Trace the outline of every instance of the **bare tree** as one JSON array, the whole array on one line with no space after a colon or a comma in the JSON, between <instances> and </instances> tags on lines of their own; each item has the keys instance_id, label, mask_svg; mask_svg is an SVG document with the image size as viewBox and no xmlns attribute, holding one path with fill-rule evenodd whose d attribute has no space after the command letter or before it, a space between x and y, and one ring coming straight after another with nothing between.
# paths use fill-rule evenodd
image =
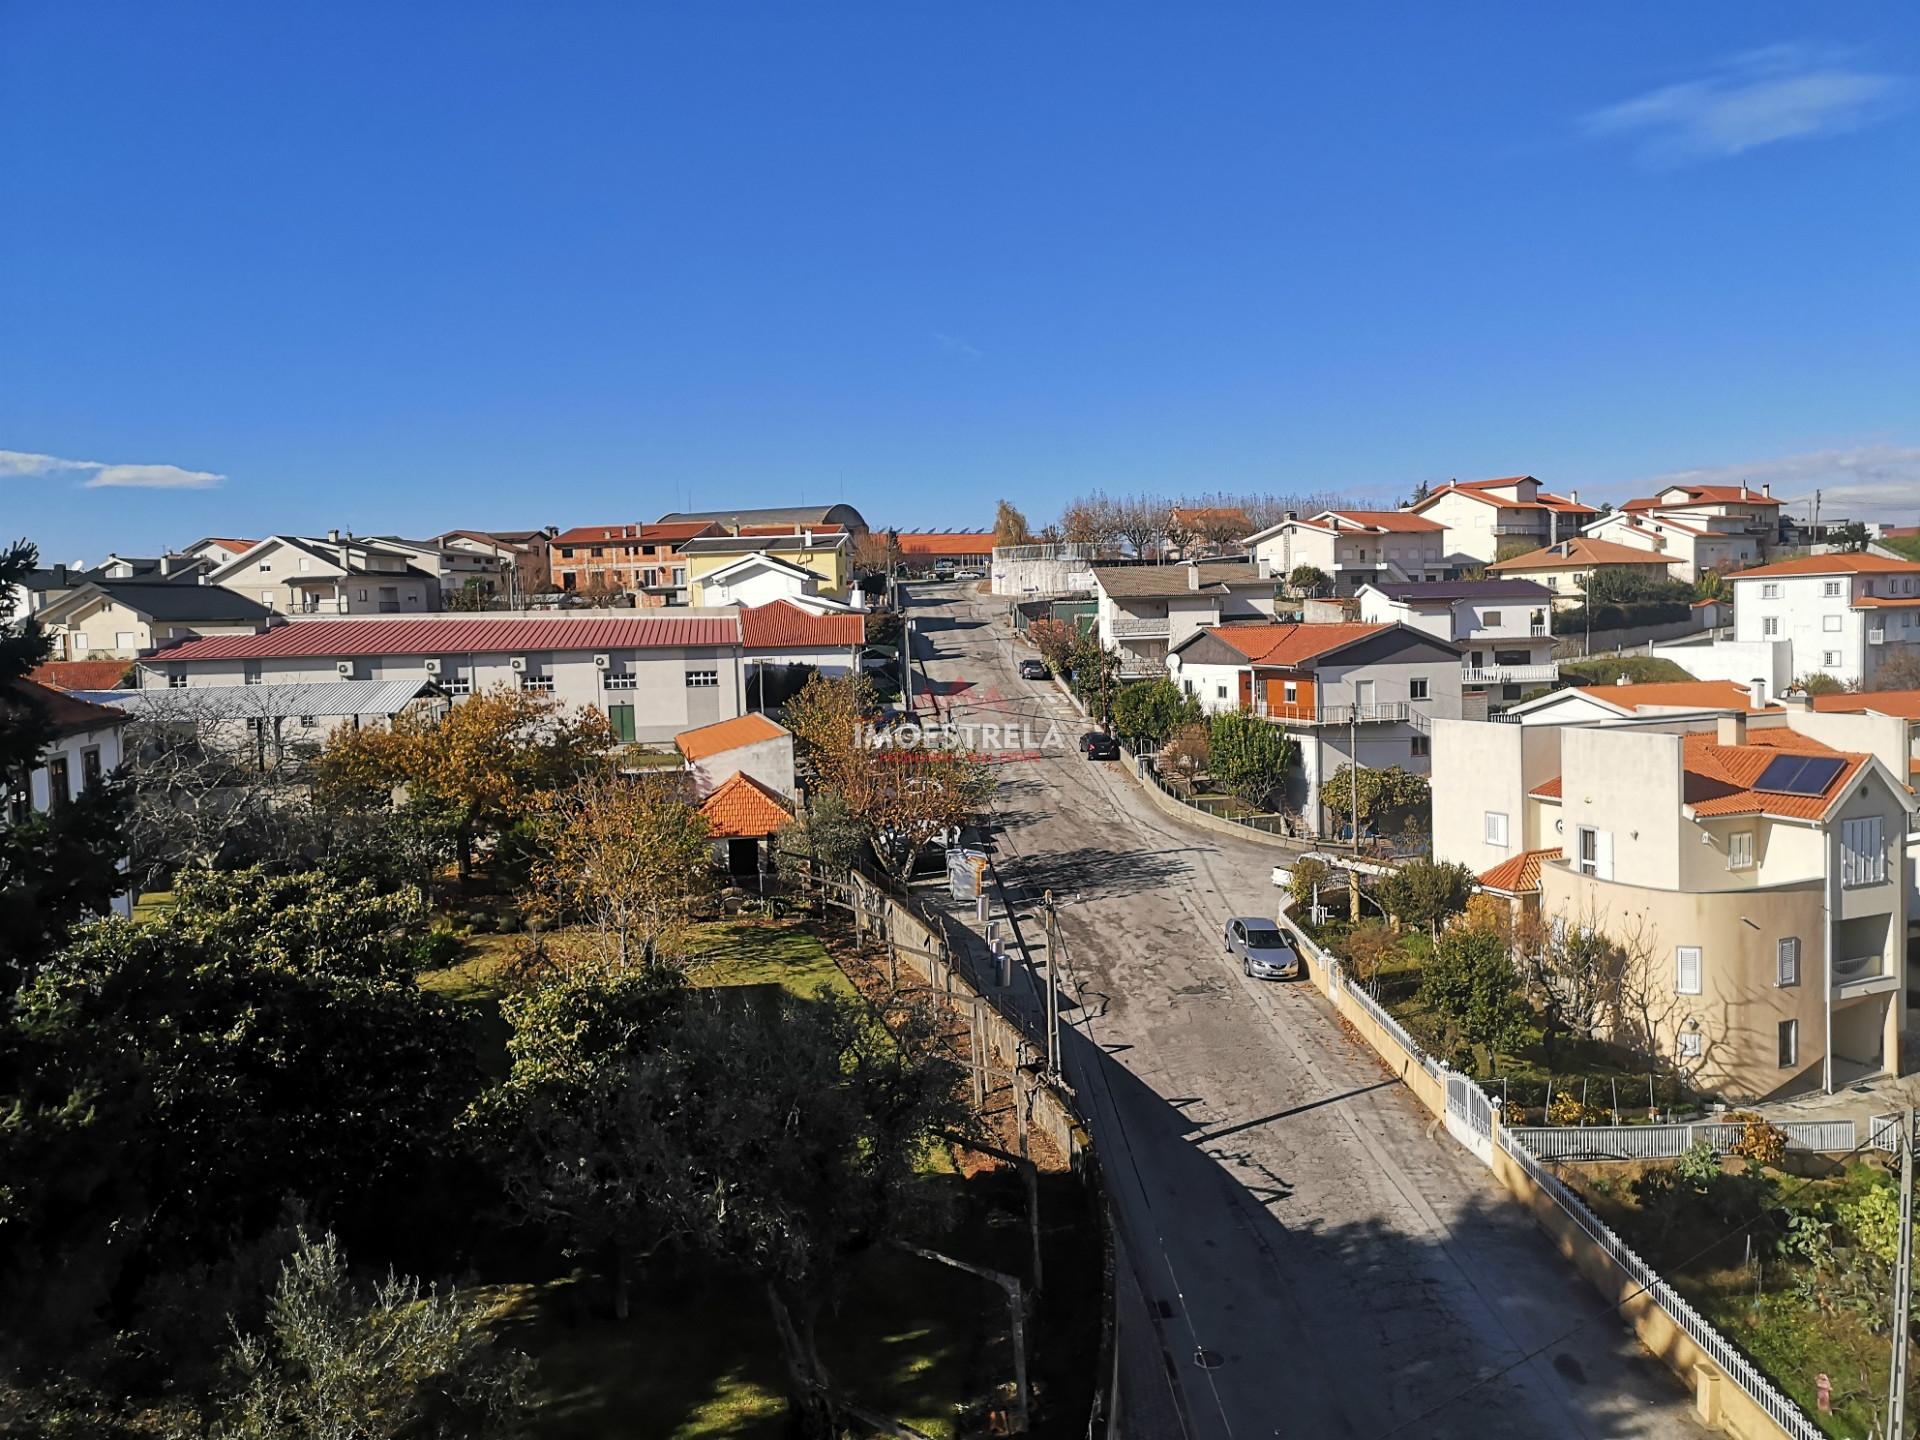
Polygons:
<instances>
[{"instance_id":1,"label":"bare tree","mask_svg":"<svg viewBox=\"0 0 1920 1440\"><path fill-rule=\"evenodd\" d=\"M1092 546L1097 551L1111 548L1120 536L1113 500L1103 491L1094 491L1090 495L1075 497L1062 510L1060 525L1066 543Z\"/></svg>"},{"instance_id":2,"label":"bare tree","mask_svg":"<svg viewBox=\"0 0 1920 1440\"><path fill-rule=\"evenodd\" d=\"M1145 559L1150 551L1157 551L1166 538L1168 505L1163 498L1140 494L1115 499L1111 503L1111 523L1119 538L1125 540L1137 558Z\"/></svg>"}]
</instances>

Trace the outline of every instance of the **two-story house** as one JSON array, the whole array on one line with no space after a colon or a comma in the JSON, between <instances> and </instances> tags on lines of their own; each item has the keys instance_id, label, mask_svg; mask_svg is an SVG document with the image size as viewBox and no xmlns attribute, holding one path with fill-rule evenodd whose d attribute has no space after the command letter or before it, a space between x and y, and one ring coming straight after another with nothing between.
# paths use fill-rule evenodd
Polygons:
<instances>
[{"instance_id":1,"label":"two-story house","mask_svg":"<svg viewBox=\"0 0 1920 1440\"><path fill-rule=\"evenodd\" d=\"M1791 650L1790 672L1797 678L1821 672L1856 688L1871 688L1881 667L1895 655L1913 655L1920 640L1920 564L1862 552L1808 556L1776 562L1730 576L1734 599L1733 644L1787 641Z\"/></svg>"},{"instance_id":2,"label":"two-story house","mask_svg":"<svg viewBox=\"0 0 1920 1440\"><path fill-rule=\"evenodd\" d=\"M1289 782L1287 799L1314 833L1336 832L1345 821L1337 796L1323 793L1334 771L1355 758L1370 769L1396 766L1419 774L1427 769L1431 726L1436 717L1460 718L1462 710L1460 651L1451 643L1407 625L1332 622L1219 625L1191 634L1174 646L1166 665L1174 680L1210 714L1236 710L1254 713L1289 731L1299 748L1300 768Z\"/></svg>"},{"instance_id":3,"label":"two-story house","mask_svg":"<svg viewBox=\"0 0 1920 1440\"><path fill-rule=\"evenodd\" d=\"M664 523L609 525L575 527L552 536L547 547L552 581L562 592L634 595L640 604L648 606L686 605L693 602L689 587L689 567L682 548L696 538L725 534L720 526L706 521L677 521Z\"/></svg>"},{"instance_id":4,"label":"two-story house","mask_svg":"<svg viewBox=\"0 0 1920 1440\"><path fill-rule=\"evenodd\" d=\"M1655 581L1669 579L1667 561L1660 555L1649 551L1583 535L1575 535L1539 549L1487 565L1488 573L1499 577L1531 580L1544 586L1551 594L1553 607L1564 609L1583 605L1592 577L1601 572L1629 573Z\"/></svg>"},{"instance_id":5,"label":"two-story house","mask_svg":"<svg viewBox=\"0 0 1920 1440\"><path fill-rule=\"evenodd\" d=\"M208 634L253 634L275 622L271 610L242 594L217 585L153 580L103 580L87 582L46 606L36 618L52 636L57 658L71 661L137 658L182 640Z\"/></svg>"},{"instance_id":6,"label":"two-story house","mask_svg":"<svg viewBox=\"0 0 1920 1440\"><path fill-rule=\"evenodd\" d=\"M209 572L207 582L232 590L276 613L291 616L327 615L424 614L440 609L441 587L438 577L414 564L412 554L381 542L333 530L324 537L273 535Z\"/></svg>"},{"instance_id":7,"label":"two-story house","mask_svg":"<svg viewBox=\"0 0 1920 1440\"><path fill-rule=\"evenodd\" d=\"M452 530L434 538L434 543L450 551L469 551L491 560L500 571L505 582L508 608L518 608L530 597L547 591L553 584L549 555L550 540L559 532L551 527L547 529L494 531Z\"/></svg>"},{"instance_id":8,"label":"two-story house","mask_svg":"<svg viewBox=\"0 0 1920 1440\"><path fill-rule=\"evenodd\" d=\"M1666 559L1672 577L1691 583L1709 569L1722 576L1764 562L1778 541L1780 504L1765 491L1743 486L1697 486L1673 485L1652 497L1629 500L1620 509L1584 527L1587 536L1654 552Z\"/></svg>"},{"instance_id":9,"label":"two-story house","mask_svg":"<svg viewBox=\"0 0 1920 1440\"><path fill-rule=\"evenodd\" d=\"M1165 674L1169 652L1194 633L1226 621L1273 619L1279 582L1263 573L1263 567L1240 561L1196 561L1170 565L1096 566L1091 571L1095 606L1094 629L1102 648L1118 656L1122 678L1152 677Z\"/></svg>"},{"instance_id":10,"label":"two-story house","mask_svg":"<svg viewBox=\"0 0 1920 1440\"><path fill-rule=\"evenodd\" d=\"M1552 595L1544 586L1524 579L1485 579L1416 584L1387 583L1364 586L1359 593L1361 619L1373 623L1403 623L1458 646L1463 654L1462 692L1469 700L1477 696L1496 709L1520 699L1527 689L1556 683L1559 665L1553 660Z\"/></svg>"},{"instance_id":11,"label":"two-story house","mask_svg":"<svg viewBox=\"0 0 1920 1440\"><path fill-rule=\"evenodd\" d=\"M1615 1040L1654 1052L1703 1088L1740 1100L1848 1084L1898 1067L1911 880L1905 845L1914 798L1873 753L1838 749L1804 729L1843 719L1784 709L1769 715L1676 716L1549 726L1434 724L1435 857L1475 869L1481 889L1536 917L1548 932L1574 926L1602 934L1617 947L1620 1001L1611 1015Z\"/></svg>"},{"instance_id":12,"label":"two-story house","mask_svg":"<svg viewBox=\"0 0 1920 1440\"><path fill-rule=\"evenodd\" d=\"M1545 491L1534 476L1514 476L1470 482L1451 481L1408 507L1409 512L1439 523L1445 528L1448 557L1456 569L1489 563L1520 548L1537 549L1574 535L1599 516L1595 507L1580 503L1577 490L1564 497Z\"/></svg>"},{"instance_id":13,"label":"two-story house","mask_svg":"<svg viewBox=\"0 0 1920 1440\"><path fill-rule=\"evenodd\" d=\"M1247 537L1245 542L1255 559L1283 581L1301 566L1312 566L1326 576L1336 594L1355 594L1363 585L1438 580L1448 575L1445 528L1437 521L1401 511L1328 510L1304 519L1291 512L1276 524Z\"/></svg>"},{"instance_id":14,"label":"two-story house","mask_svg":"<svg viewBox=\"0 0 1920 1440\"><path fill-rule=\"evenodd\" d=\"M737 562L749 557L768 557L814 576L814 594L826 600L844 603L850 601L853 576L853 536L843 529L788 528L752 526L733 534L704 535L684 542L681 547L692 604L701 608L725 602L716 599L720 587L731 589L730 578L738 574Z\"/></svg>"}]
</instances>

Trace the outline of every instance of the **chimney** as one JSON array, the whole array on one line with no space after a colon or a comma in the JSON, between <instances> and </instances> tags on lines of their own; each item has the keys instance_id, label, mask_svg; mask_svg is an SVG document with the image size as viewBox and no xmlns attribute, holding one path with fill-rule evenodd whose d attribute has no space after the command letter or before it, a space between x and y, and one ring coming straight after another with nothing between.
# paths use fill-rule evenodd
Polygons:
<instances>
[{"instance_id":1,"label":"chimney","mask_svg":"<svg viewBox=\"0 0 1920 1440\"><path fill-rule=\"evenodd\" d=\"M1299 517L1297 512L1289 510L1283 513L1283 519L1287 522L1293 522L1297 521Z\"/></svg>"},{"instance_id":2,"label":"chimney","mask_svg":"<svg viewBox=\"0 0 1920 1440\"><path fill-rule=\"evenodd\" d=\"M1579 498L1577 489L1569 490L1569 502L1578 505Z\"/></svg>"},{"instance_id":3,"label":"chimney","mask_svg":"<svg viewBox=\"0 0 1920 1440\"><path fill-rule=\"evenodd\" d=\"M1767 691L1768 687L1766 680L1761 677L1753 677L1749 683L1749 700L1750 708L1757 710L1766 708L1768 701Z\"/></svg>"},{"instance_id":4,"label":"chimney","mask_svg":"<svg viewBox=\"0 0 1920 1440\"><path fill-rule=\"evenodd\" d=\"M341 537L341 533L338 528L329 529L327 539L332 543L339 544Z\"/></svg>"},{"instance_id":5,"label":"chimney","mask_svg":"<svg viewBox=\"0 0 1920 1440\"><path fill-rule=\"evenodd\" d=\"M813 532L811 528L802 530L803 548L811 549L813 545Z\"/></svg>"},{"instance_id":6,"label":"chimney","mask_svg":"<svg viewBox=\"0 0 1920 1440\"><path fill-rule=\"evenodd\" d=\"M1762 491L1763 496L1767 498L1771 498L1771 482L1763 482Z\"/></svg>"},{"instance_id":7,"label":"chimney","mask_svg":"<svg viewBox=\"0 0 1920 1440\"><path fill-rule=\"evenodd\" d=\"M1630 683L1624 671L1617 676L1614 683L1616 687L1623 687Z\"/></svg>"},{"instance_id":8,"label":"chimney","mask_svg":"<svg viewBox=\"0 0 1920 1440\"><path fill-rule=\"evenodd\" d=\"M1187 581L1189 590L1197 590L1201 588L1201 575L1199 565L1195 562L1189 562L1187 566Z\"/></svg>"},{"instance_id":9,"label":"chimney","mask_svg":"<svg viewBox=\"0 0 1920 1440\"><path fill-rule=\"evenodd\" d=\"M1743 712L1719 715L1717 723L1717 740L1721 746L1740 746L1746 744L1747 734L1747 715Z\"/></svg>"},{"instance_id":10,"label":"chimney","mask_svg":"<svg viewBox=\"0 0 1920 1440\"><path fill-rule=\"evenodd\" d=\"M1780 696L1780 703L1791 713L1795 712L1806 713L1812 709L1810 696L1805 691L1795 689Z\"/></svg>"},{"instance_id":11,"label":"chimney","mask_svg":"<svg viewBox=\"0 0 1920 1440\"><path fill-rule=\"evenodd\" d=\"M57 563L52 567L55 585L60 588L67 588L69 584L69 567L64 563Z\"/></svg>"}]
</instances>

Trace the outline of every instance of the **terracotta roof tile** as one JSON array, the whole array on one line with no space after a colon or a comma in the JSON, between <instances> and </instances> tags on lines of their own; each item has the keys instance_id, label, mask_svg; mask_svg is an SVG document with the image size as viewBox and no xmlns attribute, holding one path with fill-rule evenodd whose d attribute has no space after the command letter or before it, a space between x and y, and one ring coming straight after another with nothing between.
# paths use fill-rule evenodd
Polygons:
<instances>
[{"instance_id":1,"label":"terracotta roof tile","mask_svg":"<svg viewBox=\"0 0 1920 1440\"><path fill-rule=\"evenodd\" d=\"M859 612L837 612L817 613L784 600L776 600L761 606L743 608L740 613L742 644L749 649L856 646L865 642L865 615Z\"/></svg>"},{"instance_id":2,"label":"terracotta roof tile","mask_svg":"<svg viewBox=\"0 0 1920 1440\"><path fill-rule=\"evenodd\" d=\"M1887 691L1824 695L1811 697L1812 709L1827 712L1871 714L1920 721L1920 690L1891 690Z\"/></svg>"},{"instance_id":3,"label":"terracotta roof tile","mask_svg":"<svg viewBox=\"0 0 1920 1440\"><path fill-rule=\"evenodd\" d=\"M1541 868L1544 862L1560 859L1563 853L1560 847L1524 851L1500 863L1477 877L1478 884L1483 889L1511 895L1534 893L1540 889Z\"/></svg>"},{"instance_id":4,"label":"terracotta roof tile","mask_svg":"<svg viewBox=\"0 0 1920 1440\"><path fill-rule=\"evenodd\" d=\"M1898 573L1920 575L1920 562L1897 560L1867 552L1803 556L1742 570L1726 578L1733 581L1746 581L1757 578L1778 576Z\"/></svg>"},{"instance_id":5,"label":"terracotta roof tile","mask_svg":"<svg viewBox=\"0 0 1920 1440\"><path fill-rule=\"evenodd\" d=\"M707 796L701 807L713 838L761 838L778 832L792 817L779 795L745 773L737 773Z\"/></svg>"},{"instance_id":6,"label":"terracotta roof tile","mask_svg":"<svg viewBox=\"0 0 1920 1440\"><path fill-rule=\"evenodd\" d=\"M1329 517L1336 517L1349 525L1380 532L1409 533L1429 533L1443 531L1445 527L1420 515L1402 511L1356 510L1341 509L1323 512L1309 522L1322 529L1330 528L1320 523Z\"/></svg>"},{"instance_id":7,"label":"terracotta roof tile","mask_svg":"<svg viewBox=\"0 0 1920 1440\"><path fill-rule=\"evenodd\" d=\"M1206 633L1239 651L1255 664L1270 666L1293 666L1332 652L1363 639L1396 628L1384 623L1332 622L1208 627Z\"/></svg>"},{"instance_id":8,"label":"terracotta roof tile","mask_svg":"<svg viewBox=\"0 0 1920 1440\"><path fill-rule=\"evenodd\" d=\"M1489 565L1487 570L1498 573L1557 570L1607 564L1667 566L1669 559L1655 552L1614 542L1583 536L1576 536L1557 544Z\"/></svg>"},{"instance_id":9,"label":"terracotta roof tile","mask_svg":"<svg viewBox=\"0 0 1920 1440\"><path fill-rule=\"evenodd\" d=\"M36 707L46 715L56 734L63 736L125 725L131 717L117 707L94 704L24 678L0 684L0 705Z\"/></svg>"},{"instance_id":10,"label":"terracotta roof tile","mask_svg":"<svg viewBox=\"0 0 1920 1440\"><path fill-rule=\"evenodd\" d=\"M82 660L78 661L47 661L33 668L28 678L39 684L60 690L94 691L118 689L134 663L126 660Z\"/></svg>"},{"instance_id":11,"label":"terracotta roof tile","mask_svg":"<svg viewBox=\"0 0 1920 1440\"><path fill-rule=\"evenodd\" d=\"M790 732L758 712L681 732L676 738L676 746L689 762L697 762L717 754L746 745L790 736Z\"/></svg>"},{"instance_id":12,"label":"terracotta roof tile","mask_svg":"<svg viewBox=\"0 0 1920 1440\"><path fill-rule=\"evenodd\" d=\"M1541 783L1528 792L1531 797L1557 800L1563 798L1563 776L1555 776L1550 779Z\"/></svg>"},{"instance_id":13,"label":"terracotta roof tile","mask_svg":"<svg viewBox=\"0 0 1920 1440\"><path fill-rule=\"evenodd\" d=\"M731 646L738 642L739 628L732 618L683 616L662 618L453 619L431 618L396 620L320 620L286 623L257 634L202 637L156 653L152 661L493 654L564 650L596 650Z\"/></svg>"},{"instance_id":14,"label":"terracotta roof tile","mask_svg":"<svg viewBox=\"0 0 1920 1440\"><path fill-rule=\"evenodd\" d=\"M1572 687L1593 698L1631 711L1647 707L1669 707L1703 709L1736 709L1751 713L1769 713L1779 710L1777 706L1753 707L1748 687L1729 681L1684 681L1680 682L1646 682L1624 685L1593 685Z\"/></svg>"},{"instance_id":15,"label":"terracotta roof tile","mask_svg":"<svg viewBox=\"0 0 1920 1440\"><path fill-rule=\"evenodd\" d=\"M1789 729L1749 731L1746 745L1722 746L1713 733L1699 732L1683 737L1684 802L1698 817L1723 817L1761 814L1786 819L1821 819L1836 804L1870 757L1836 751L1816 740ZM1820 795L1793 795L1753 789L1770 762L1781 752L1837 756L1847 762Z\"/></svg>"},{"instance_id":16,"label":"terracotta roof tile","mask_svg":"<svg viewBox=\"0 0 1920 1440\"><path fill-rule=\"evenodd\" d=\"M990 554L994 547L994 536L989 532L968 532L918 533L902 532L897 537L898 548L903 555L960 556L982 556Z\"/></svg>"}]
</instances>

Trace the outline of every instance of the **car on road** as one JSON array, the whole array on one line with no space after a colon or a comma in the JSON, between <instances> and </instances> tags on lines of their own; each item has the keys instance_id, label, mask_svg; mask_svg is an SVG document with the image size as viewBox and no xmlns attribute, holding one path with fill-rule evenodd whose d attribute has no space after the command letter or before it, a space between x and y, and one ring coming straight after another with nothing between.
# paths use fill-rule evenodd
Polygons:
<instances>
[{"instance_id":1,"label":"car on road","mask_svg":"<svg viewBox=\"0 0 1920 1440\"><path fill-rule=\"evenodd\" d=\"M1099 731L1088 731L1080 737L1080 748L1087 758L1095 760L1116 760L1120 758L1120 751L1117 741L1111 736Z\"/></svg>"},{"instance_id":2,"label":"car on road","mask_svg":"<svg viewBox=\"0 0 1920 1440\"><path fill-rule=\"evenodd\" d=\"M1228 921L1224 934L1226 954L1241 959L1244 972L1249 978L1272 979L1296 979L1302 974L1302 963L1298 952L1274 922L1258 917L1237 917Z\"/></svg>"},{"instance_id":3,"label":"car on road","mask_svg":"<svg viewBox=\"0 0 1920 1440\"><path fill-rule=\"evenodd\" d=\"M1044 662L1038 659L1029 658L1020 661L1018 668L1019 676L1024 679L1046 679L1049 673L1047 667Z\"/></svg>"},{"instance_id":4,"label":"car on road","mask_svg":"<svg viewBox=\"0 0 1920 1440\"><path fill-rule=\"evenodd\" d=\"M964 568L954 572L954 578L960 580L979 580L984 578L983 572L976 568Z\"/></svg>"}]
</instances>

